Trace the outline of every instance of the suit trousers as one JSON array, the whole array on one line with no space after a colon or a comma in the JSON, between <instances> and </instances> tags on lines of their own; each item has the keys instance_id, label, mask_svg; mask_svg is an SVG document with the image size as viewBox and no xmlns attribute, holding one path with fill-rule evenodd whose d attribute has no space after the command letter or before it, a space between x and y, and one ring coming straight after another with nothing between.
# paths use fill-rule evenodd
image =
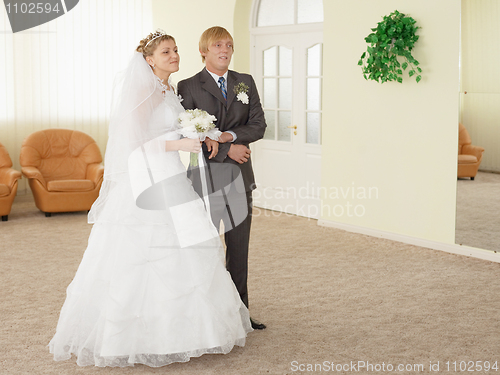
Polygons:
<instances>
[{"instance_id":1,"label":"suit trousers","mask_svg":"<svg viewBox=\"0 0 500 375\"><path fill-rule=\"evenodd\" d=\"M248 210L248 214L244 220L238 225L233 228L229 215L228 216L229 207L224 205L211 205L211 214L212 220L216 228L219 229L221 220L223 222L226 229L224 236L226 247L226 267L231 276L243 303L249 308L247 283L248 275L248 256L250 233L252 217L252 191L246 192L246 198ZM232 228L228 231L227 228Z\"/></svg>"}]
</instances>

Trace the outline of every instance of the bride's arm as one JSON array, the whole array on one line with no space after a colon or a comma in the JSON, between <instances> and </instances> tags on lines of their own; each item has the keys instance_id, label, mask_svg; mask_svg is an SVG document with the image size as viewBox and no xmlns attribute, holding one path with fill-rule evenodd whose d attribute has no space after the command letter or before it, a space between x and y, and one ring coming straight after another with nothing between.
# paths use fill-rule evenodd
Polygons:
<instances>
[{"instance_id":1,"label":"bride's arm","mask_svg":"<svg viewBox=\"0 0 500 375\"><path fill-rule=\"evenodd\" d=\"M165 151L183 151L197 153L201 151L201 143L199 139L184 138L177 140L165 141Z\"/></svg>"}]
</instances>

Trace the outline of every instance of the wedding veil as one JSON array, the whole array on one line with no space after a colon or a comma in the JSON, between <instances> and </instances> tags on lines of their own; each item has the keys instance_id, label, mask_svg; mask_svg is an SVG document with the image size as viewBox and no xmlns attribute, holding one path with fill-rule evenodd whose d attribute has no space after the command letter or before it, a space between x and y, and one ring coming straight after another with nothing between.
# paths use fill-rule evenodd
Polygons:
<instances>
[{"instance_id":1,"label":"wedding veil","mask_svg":"<svg viewBox=\"0 0 500 375\"><path fill-rule=\"evenodd\" d=\"M125 70L119 73L114 82L109 133L105 156L105 165L104 178L98 199L94 203L89 214L88 223L93 223L97 221L112 190L120 183L129 183L129 172L128 159L131 153L136 149L159 135L155 129L150 127L149 123L154 110L163 99L161 91L157 89L157 79L141 53L135 52Z\"/></svg>"}]
</instances>

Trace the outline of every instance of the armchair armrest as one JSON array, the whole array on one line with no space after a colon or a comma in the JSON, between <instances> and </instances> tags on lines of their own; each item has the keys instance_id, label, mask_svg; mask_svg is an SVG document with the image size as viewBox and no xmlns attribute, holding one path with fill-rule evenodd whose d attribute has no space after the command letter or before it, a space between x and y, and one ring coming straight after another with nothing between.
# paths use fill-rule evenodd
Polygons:
<instances>
[{"instance_id":1,"label":"armchair armrest","mask_svg":"<svg viewBox=\"0 0 500 375\"><path fill-rule=\"evenodd\" d=\"M484 148L481 147L468 144L469 145L464 145L462 148L462 154L472 155L476 157L478 161L481 160L482 156L483 151L484 153Z\"/></svg>"},{"instance_id":2,"label":"armchair armrest","mask_svg":"<svg viewBox=\"0 0 500 375\"><path fill-rule=\"evenodd\" d=\"M1 168L0 171L0 182L1 182L8 186L12 189L14 185L15 181L16 181L22 177L22 176L21 172L11 168Z\"/></svg>"},{"instance_id":3,"label":"armchair armrest","mask_svg":"<svg viewBox=\"0 0 500 375\"><path fill-rule=\"evenodd\" d=\"M104 172L104 168L101 164L93 163L95 164L90 164L87 166L86 179L93 181L96 186L98 184L100 180L102 180Z\"/></svg>"},{"instance_id":4,"label":"armchair armrest","mask_svg":"<svg viewBox=\"0 0 500 375\"><path fill-rule=\"evenodd\" d=\"M22 167L22 173L29 179L34 179L38 180L46 189L46 182L38 168L29 166L31 167Z\"/></svg>"}]
</instances>

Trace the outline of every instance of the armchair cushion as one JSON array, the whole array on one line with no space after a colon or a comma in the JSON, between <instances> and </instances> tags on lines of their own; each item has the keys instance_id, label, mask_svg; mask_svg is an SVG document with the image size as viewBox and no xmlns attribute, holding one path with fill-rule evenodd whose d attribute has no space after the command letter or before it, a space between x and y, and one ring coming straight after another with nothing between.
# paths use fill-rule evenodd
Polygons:
<instances>
[{"instance_id":1,"label":"armchair cushion","mask_svg":"<svg viewBox=\"0 0 500 375\"><path fill-rule=\"evenodd\" d=\"M50 192L70 192L85 191L89 191L95 188L95 184L89 180L54 180L47 183L47 190Z\"/></svg>"},{"instance_id":2,"label":"armchair cushion","mask_svg":"<svg viewBox=\"0 0 500 375\"><path fill-rule=\"evenodd\" d=\"M474 155L470 155L462 154L463 155L458 155L458 163L461 164L473 164L477 163L478 159Z\"/></svg>"},{"instance_id":3,"label":"armchair cushion","mask_svg":"<svg viewBox=\"0 0 500 375\"><path fill-rule=\"evenodd\" d=\"M481 159L483 153L485 149L481 147L472 145L471 144L467 144L462 146L462 154L467 155L471 155L475 156L477 160Z\"/></svg>"}]
</instances>

